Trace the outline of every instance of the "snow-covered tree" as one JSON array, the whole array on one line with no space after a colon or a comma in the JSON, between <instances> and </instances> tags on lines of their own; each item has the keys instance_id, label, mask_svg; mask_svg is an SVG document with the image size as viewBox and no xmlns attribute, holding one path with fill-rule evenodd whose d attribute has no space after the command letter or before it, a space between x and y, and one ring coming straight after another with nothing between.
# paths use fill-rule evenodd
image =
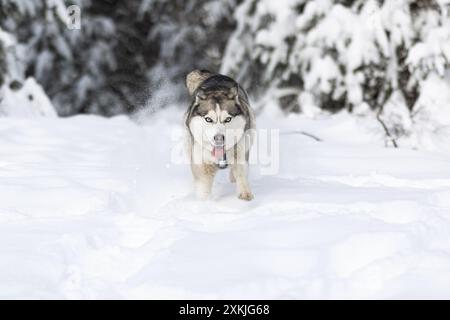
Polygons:
<instances>
[{"instance_id":1,"label":"snow-covered tree","mask_svg":"<svg viewBox=\"0 0 450 320\"><path fill-rule=\"evenodd\" d=\"M8 70L6 54L6 43L7 39L4 39L8 36L1 28L0 30L0 87L5 83L5 79L7 75Z\"/></svg>"},{"instance_id":2,"label":"snow-covered tree","mask_svg":"<svg viewBox=\"0 0 450 320\"><path fill-rule=\"evenodd\" d=\"M69 2L61 0L28 1L2 0L10 3L10 7L15 7L18 15L8 16L2 23L10 32L14 32L19 42L25 46L27 53L25 59L27 74L35 76L51 97L61 115L68 115L78 113L98 113L108 115L115 114L132 110L144 101L142 97L146 87L145 72L149 66L146 54L151 44L144 41L148 26L134 22L139 3L132 1L101 1L79 0ZM72 29L67 25L68 5L77 5L81 11L80 29Z\"/></svg>"},{"instance_id":3,"label":"snow-covered tree","mask_svg":"<svg viewBox=\"0 0 450 320\"><path fill-rule=\"evenodd\" d=\"M252 91L263 106L266 99L278 99L284 109L288 111L300 111L313 114L321 110L338 111L344 109L360 114L370 113L374 110L391 140L409 133L419 117L440 117L449 104L448 95L442 94L431 103L437 87L443 90L449 86L448 73L450 63L450 0L399 0L393 1L371 0L316 0L312 1L296 0L245 0L236 12L237 27L228 44L221 71L233 75Z\"/></svg>"},{"instance_id":4,"label":"snow-covered tree","mask_svg":"<svg viewBox=\"0 0 450 320\"><path fill-rule=\"evenodd\" d=\"M55 110L49 99L40 85L36 82L34 78L29 78L25 79L25 75L23 66L20 62L21 50L14 37L0 28L0 116L9 116L32 117L39 116L56 117L57 115Z\"/></svg>"},{"instance_id":5,"label":"snow-covered tree","mask_svg":"<svg viewBox=\"0 0 450 320\"><path fill-rule=\"evenodd\" d=\"M172 102L178 102L185 98L184 81L185 74L195 67L218 69L226 42L234 26L232 14L233 8L239 0L196 0L182 1L140 0L136 1L84 0L65 1L61 0L28 1L14 0L0 0L2 8L8 11L0 21L0 26L14 34L26 50L25 61L26 73L35 77L43 86L62 115L81 113L96 113L108 115L133 111L146 104L147 99L151 97L151 105L158 108ZM66 22L68 5L77 5L81 11L80 29L68 28Z\"/></svg>"},{"instance_id":6,"label":"snow-covered tree","mask_svg":"<svg viewBox=\"0 0 450 320\"><path fill-rule=\"evenodd\" d=\"M449 43L450 32L449 23L449 1L443 0L352 1L324 0L305 1L301 0L247 0L237 9L236 16L239 25L229 41L221 71L234 75L249 86L260 96L265 93L282 99L284 107L291 110L307 109L314 106L327 110L380 108L396 90L400 91L409 109L413 108L420 94L420 82L434 72L442 78L450 60Z\"/></svg>"}]
</instances>

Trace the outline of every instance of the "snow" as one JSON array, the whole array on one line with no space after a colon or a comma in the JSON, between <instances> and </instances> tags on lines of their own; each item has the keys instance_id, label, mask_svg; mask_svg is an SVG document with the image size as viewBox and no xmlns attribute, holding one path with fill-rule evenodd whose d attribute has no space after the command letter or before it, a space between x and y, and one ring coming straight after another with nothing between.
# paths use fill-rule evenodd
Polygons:
<instances>
[{"instance_id":1,"label":"snow","mask_svg":"<svg viewBox=\"0 0 450 320\"><path fill-rule=\"evenodd\" d=\"M335 116L316 115L314 119L297 115L282 118L275 107L269 108L257 120L259 128L280 128L280 168L276 175L262 175L257 165L252 166L250 180L256 199L251 202L239 201L225 172L221 172L215 185L212 199L205 202L194 199L189 166L180 160L182 110L173 108L155 113L139 125L123 116L108 119L95 116L79 116L68 118L0 118L0 298L202 298L275 298L450 298L450 153L384 148L378 131L367 120L341 113ZM317 136L321 142L299 133L303 131Z\"/></svg>"},{"instance_id":2,"label":"snow","mask_svg":"<svg viewBox=\"0 0 450 320\"><path fill-rule=\"evenodd\" d=\"M3 46L7 47L11 46L15 44L15 40L13 36L6 32L1 28L0 29L0 44L1 42Z\"/></svg>"},{"instance_id":3,"label":"snow","mask_svg":"<svg viewBox=\"0 0 450 320\"><path fill-rule=\"evenodd\" d=\"M49 117L57 117L57 113L50 100L44 91L42 87L38 84L34 78L27 78L19 89L12 89L7 85L0 87L0 116L32 117L40 116Z\"/></svg>"}]
</instances>

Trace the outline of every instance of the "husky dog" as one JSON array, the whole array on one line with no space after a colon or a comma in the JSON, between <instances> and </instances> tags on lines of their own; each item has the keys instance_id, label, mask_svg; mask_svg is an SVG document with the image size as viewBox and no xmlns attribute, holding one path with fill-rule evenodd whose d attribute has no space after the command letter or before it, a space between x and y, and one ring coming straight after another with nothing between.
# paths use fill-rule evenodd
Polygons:
<instances>
[{"instance_id":1,"label":"husky dog","mask_svg":"<svg viewBox=\"0 0 450 320\"><path fill-rule=\"evenodd\" d=\"M186 76L186 85L192 100L185 117L185 125L188 132L187 136L188 144L187 148L191 163L191 167L195 182L197 196L202 199L206 199L210 196L215 174L220 169L230 167L230 182L236 182L239 199L250 201L253 197L248 181L248 161L250 148L253 140L253 130L255 126L254 114L250 107L247 94L239 84L229 77L204 70L194 70Z\"/></svg>"}]
</instances>

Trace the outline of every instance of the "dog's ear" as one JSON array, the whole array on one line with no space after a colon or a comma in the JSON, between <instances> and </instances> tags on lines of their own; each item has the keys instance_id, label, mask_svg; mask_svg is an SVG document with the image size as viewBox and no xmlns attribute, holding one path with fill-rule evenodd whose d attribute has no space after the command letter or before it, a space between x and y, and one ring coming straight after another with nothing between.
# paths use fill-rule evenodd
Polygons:
<instances>
[{"instance_id":1,"label":"dog's ear","mask_svg":"<svg viewBox=\"0 0 450 320\"><path fill-rule=\"evenodd\" d=\"M204 91L201 88L197 90L195 94L195 103L193 104L198 104L200 100L205 100L207 97Z\"/></svg>"},{"instance_id":2,"label":"dog's ear","mask_svg":"<svg viewBox=\"0 0 450 320\"><path fill-rule=\"evenodd\" d=\"M194 96L193 95L202 82L213 75L212 73L207 70L199 70L198 69L191 71L186 77L186 86L188 90L190 96Z\"/></svg>"},{"instance_id":3,"label":"dog's ear","mask_svg":"<svg viewBox=\"0 0 450 320\"><path fill-rule=\"evenodd\" d=\"M230 99L234 99L237 104L240 104L239 97L239 89L237 83L236 85L229 89L229 91L227 97Z\"/></svg>"}]
</instances>

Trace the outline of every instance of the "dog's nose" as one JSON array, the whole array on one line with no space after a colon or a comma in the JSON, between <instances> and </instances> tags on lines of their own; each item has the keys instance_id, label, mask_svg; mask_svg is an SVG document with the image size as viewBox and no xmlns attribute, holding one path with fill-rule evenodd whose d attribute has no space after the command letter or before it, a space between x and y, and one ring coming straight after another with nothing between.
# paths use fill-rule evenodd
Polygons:
<instances>
[{"instance_id":1,"label":"dog's nose","mask_svg":"<svg viewBox=\"0 0 450 320\"><path fill-rule=\"evenodd\" d=\"M214 141L216 145L222 145L224 144L224 140L225 138L223 134L216 134L214 137Z\"/></svg>"}]
</instances>

